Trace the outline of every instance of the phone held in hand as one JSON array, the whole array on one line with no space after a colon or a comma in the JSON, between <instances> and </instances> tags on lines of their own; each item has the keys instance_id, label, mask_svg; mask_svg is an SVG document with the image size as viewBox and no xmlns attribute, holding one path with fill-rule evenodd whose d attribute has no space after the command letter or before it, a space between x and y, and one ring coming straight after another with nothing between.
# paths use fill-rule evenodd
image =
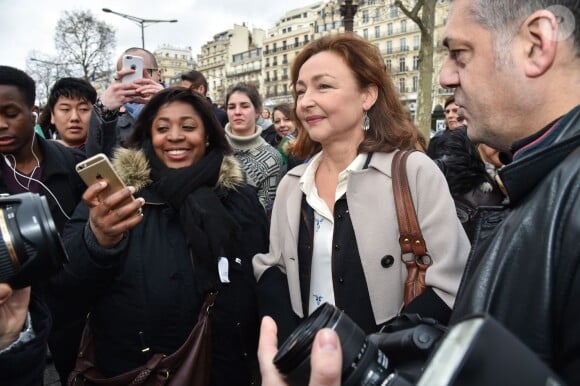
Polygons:
<instances>
[{"instance_id":1,"label":"phone held in hand","mask_svg":"<svg viewBox=\"0 0 580 386\"><path fill-rule=\"evenodd\" d=\"M139 79L143 78L144 62L143 58L138 56L130 55L124 55L122 61L122 69L131 69L135 71L134 73L123 76L121 80L122 83L131 83Z\"/></svg>"},{"instance_id":2,"label":"phone held in hand","mask_svg":"<svg viewBox=\"0 0 580 386\"><path fill-rule=\"evenodd\" d=\"M76 171L87 186L94 184L99 181L104 180L108 181L108 187L100 194L101 200L126 187L124 183L114 169L111 163L105 154L100 153L76 164ZM132 194L123 204L123 205L136 199Z\"/></svg>"}]
</instances>

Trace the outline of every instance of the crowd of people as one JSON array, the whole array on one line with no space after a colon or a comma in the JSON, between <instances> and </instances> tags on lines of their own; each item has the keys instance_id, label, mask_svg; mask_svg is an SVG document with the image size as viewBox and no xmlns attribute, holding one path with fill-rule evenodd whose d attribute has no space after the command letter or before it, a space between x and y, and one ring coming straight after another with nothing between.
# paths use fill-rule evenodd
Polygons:
<instances>
[{"instance_id":1,"label":"crowd of people","mask_svg":"<svg viewBox=\"0 0 580 386\"><path fill-rule=\"evenodd\" d=\"M242 83L229 88L223 110L206 96L208 85L202 73L194 70L183 74L179 86L164 86L155 57L143 48L129 48L119 57L115 79L99 97L90 83L72 77L57 80L40 115L35 109L35 84L31 77L19 69L0 65L0 192L10 194L30 192L45 196L68 258L56 273L21 289L0 282L0 384L40 385L48 346L62 384L92 384L78 369L80 344L89 331L94 342L93 367L103 380L119 378L157 358L178 352L211 307L207 385L284 385L284 379L272 362L278 347L302 321L326 302L345 312L367 334L379 332L400 314L416 314L450 327L472 314L486 313L494 317L568 384L580 383L580 335L576 326L580 288L580 254L576 248L580 207L580 27L580 6L576 0L553 1L453 0L442 39L448 53L439 75L441 85L456 92L445 103L446 129L432 138L425 153L421 136L401 101L377 47L355 34L341 33L314 39L296 55L289 70L294 102L266 109L256 86ZM394 194L392 162L400 151L410 151L406 166L409 189L429 258L425 279L426 289L408 303L402 298L408 271L402 251ZM335 331L322 329L312 344L311 386L341 385L341 346ZM103 152L127 186L108 195L106 179L86 186L75 171L76 163ZM122 66L122 56L129 54L143 58L143 77L130 83L122 80L135 72Z\"/></svg>"}]
</instances>

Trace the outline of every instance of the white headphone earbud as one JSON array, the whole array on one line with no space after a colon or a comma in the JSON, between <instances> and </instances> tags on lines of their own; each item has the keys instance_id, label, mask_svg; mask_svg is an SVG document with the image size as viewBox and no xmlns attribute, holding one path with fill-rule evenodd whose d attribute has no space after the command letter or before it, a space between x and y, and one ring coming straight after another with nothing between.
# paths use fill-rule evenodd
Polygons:
<instances>
[{"instance_id":1,"label":"white headphone earbud","mask_svg":"<svg viewBox=\"0 0 580 386\"><path fill-rule=\"evenodd\" d=\"M38 121L38 119L39 117L37 112L35 111L33 111L32 114L34 117L34 124L36 125Z\"/></svg>"}]
</instances>

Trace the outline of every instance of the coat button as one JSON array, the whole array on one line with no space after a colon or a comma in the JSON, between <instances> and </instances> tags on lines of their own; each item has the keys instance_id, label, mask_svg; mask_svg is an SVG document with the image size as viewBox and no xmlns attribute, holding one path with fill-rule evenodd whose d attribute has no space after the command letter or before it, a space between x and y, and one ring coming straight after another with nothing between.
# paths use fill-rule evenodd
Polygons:
<instances>
[{"instance_id":1,"label":"coat button","mask_svg":"<svg viewBox=\"0 0 580 386\"><path fill-rule=\"evenodd\" d=\"M381 265L383 268L387 268L391 267L394 263L394 257L390 255L385 255L381 260Z\"/></svg>"},{"instance_id":2,"label":"coat button","mask_svg":"<svg viewBox=\"0 0 580 386\"><path fill-rule=\"evenodd\" d=\"M338 280L340 284L344 283L344 277L340 276Z\"/></svg>"}]
</instances>

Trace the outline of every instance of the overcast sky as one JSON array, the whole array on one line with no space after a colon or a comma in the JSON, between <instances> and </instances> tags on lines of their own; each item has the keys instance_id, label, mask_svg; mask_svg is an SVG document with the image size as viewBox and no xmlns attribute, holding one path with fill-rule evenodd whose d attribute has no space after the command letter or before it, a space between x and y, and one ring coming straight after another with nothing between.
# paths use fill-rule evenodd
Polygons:
<instances>
[{"instance_id":1,"label":"overcast sky","mask_svg":"<svg viewBox=\"0 0 580 386\"><path fill-rule=\"evenodd\" d=\"M115 29L117 42L113 56L115 60L123 50L132 46L141 46L141 31L138 24L113 14L102 12L101 8L109 8L114 11L131 15L145 19L178 19L178 23L166 23L152 24L145 28L145 47L152 51L164 44L180 47L191 47L194 59L205 42L212 40L213 35L243 23L250 27L262 28L266 30L274 26L275 22L289 10L308 5L317 4L318 0L300 0L282 1L260 0L166 0L159 1L135 0L0 0L0 64L12 66L25 70L27 54L34 50L51 55L55 55L54 40L54 28L63 11L80 10L90 10L100 20L104 21Z\"/></svg>"}]
</instances>

